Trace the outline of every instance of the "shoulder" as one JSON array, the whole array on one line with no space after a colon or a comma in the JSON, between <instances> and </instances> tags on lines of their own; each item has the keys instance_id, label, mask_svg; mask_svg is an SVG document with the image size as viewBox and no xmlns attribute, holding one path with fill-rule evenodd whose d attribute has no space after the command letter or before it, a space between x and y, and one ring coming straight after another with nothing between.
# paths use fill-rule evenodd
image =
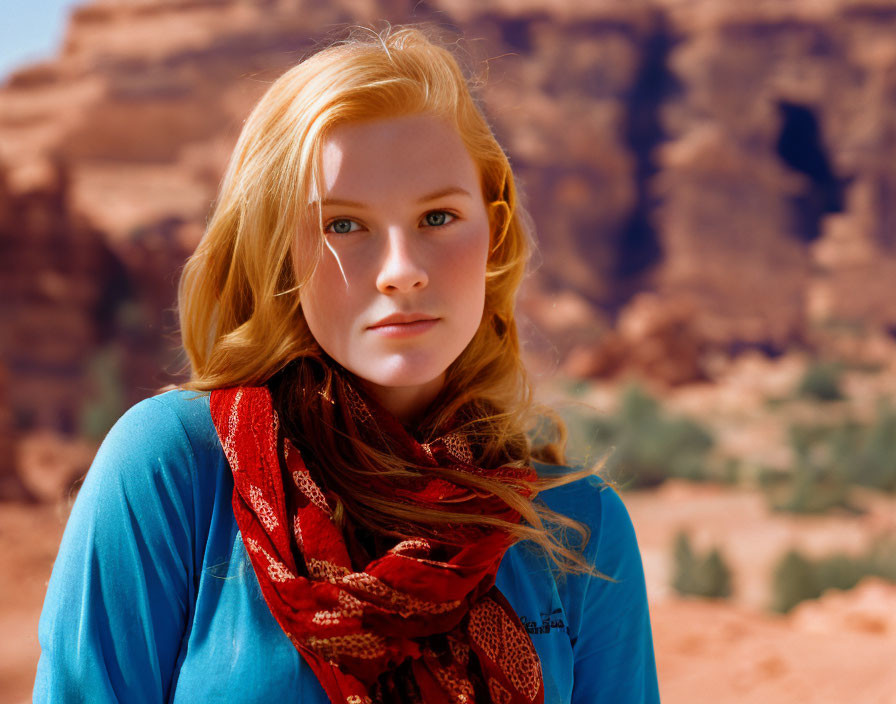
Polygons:
<instances>
[{"instance_id":1,"label":"shoulder","mask_svg":"<svg viewBox=\"0 0 896 704\"><path fill-rule=\"evenodd\" d=\"M186 454L196 455L214 448L217 443L215 430L211 419L208 393L175 389L142 400L126 411L108 433L101 447L101 452L117 449L126 449L131 456L144 455L160 458L173 452L182 451Z\"/></svg>"},{"instance_id":2,"label":"shoulder","mask_svg":"<svg viewBox=\"0 0 896 704\"><path fill-rule=\"evenodd\" d=\"M594 554L601 542L615 543L622 538L630 540L634 537L632 522L623 500L619 493L613 486L597 475L592 475L539 493L536 500L552 511L584 524L590 531L586 552ZM569 467L549 467L537 464L536 468L540 476L554 476L572 471Z\"/></svg>"},{"instance_id":3,"label":"shoulder","mask_svg":"<svg viewBox=\"0 0 896 704\"><path fill-rule=\"evenodd\" d=\"M164 701L189 617L194 611L215 508L227 506L229 500L222 463L215 464L208 401L191 392L173 391L140 401L124 413L108 432L91 465L68 518L47 591L39 628L42 652L35 688L35 701L49 699L80 700L84 691L90 692L90 700L118 700L125 691L127 701ZM226 520L220 539L233 545Z\"/></svg>"},{"instance_id":4,"label":"shoulder","mask_svg":"<svg viewBox=\"0 0 896 704\"><path fill-rule=\"evenodd\" d=\"M106 555L112 566L122 561L130 543L141 559L160 564L175 557L176 570L195 571L202 551L193 554L206 540L215 508L228 502L232 489L227 463L211 421L207 398L193 392L175 390L142 400L126 411L108 432L89 469L72 508L66 528L69 545L81 544L82 548L69 548L67 560L78 562L77 552L89 544L97 555Z\"/></svg>"},{"instance_id":5,"label":"shoulder","mask_svg":"<svg viewBox=\"0 0 896 704\"><path fill-rule=\"evenodd\" d=\"M572 549L580 550L587 562L603 576L575 575L571 582L579 583L584 593L590 587L620 595L633 584L640 588L644 579L642 558L633 522L622 496L617 489L599 476L590 476L540 493L536 499L549 509L580 523L587 529L584 546L579 533L574 530L563 531L563 538ZM567 472L568 468L550 467L546 473L553 474ZM624 588L620 590L611 587L616 581L624 583ZM540 475L543 468L537 467Z\"/></svg>"},{"instance_id":6,"label":"shoulder","mask_svg":"<svg viewBox=\"0 0 896 704\"><path fill-rule=\"evenodd\" d=\"M208 395L177 389L141 400L125 412L108 432L99 449L85 480L81 493L91 493L109 485L118 486L123 493L135 501L145 501L145 491L151 488L157 491L163 486L182 495L192 494L198 467L222 454L210 416Z\"/></svg>"},{"instance_id":7,"label":"shoulder","mask_svg":"<svg viewBox=\"0 0 896 704\"><path fill-rule=\"evenodd\" d=\"M149 440L163 440L182 435L198 440L215 430L211 422L208 393L190 391L182 389L173 389L145 399L139 402L126 411L116 424L114 430L137 433Z\"/></svg>"},{"instance_id":8,"label":"shoulder","mask_svg":"<svg viewBox=\"0 0 896 704\"><path fill-rule=\"evenodd\" d=\"M600 477L591 476L545 491L537 497L550 509L585 525L589 533L587 542L582 550L583 557L599 574L570 574L557 583L569 622L569 634L578 658L601 654L610 658L611 643L618 646L613 657L620 656L627 648L631 657L653 667L651 635L644 569L634 525L620 492ZM568 538L571 547L579 548L576 531L566 531L564 537ZM570 471L562 468L549 468L549 473Z\"/></svg>"},{"instance_id":9,"label":"shoulder","mask_svg":"<svg viewBox=\"0 0 896 704\"><path fill-rule=\"evenodd\" d=\"M534 503L583 525L587 532L586 543L576 530L560 528L554 536L576 552L580 551L585 561L597 573L564 572L551 563L549 556L526 540L514 545L497 583L523 620L542 659L546 683L561 693L572 691L563 701L656 701L629 693L616 697L611 691L619 680L620 687L637 686L638 678L643 680L652 660L648 611L642 563L633 525L622 497L612 485L600 477L592 475L539 493ZM566 467L534 465L540 476L561 476L573 470ZM549 530L557 525L544 515Z\"/></svg>"}]
</instances>

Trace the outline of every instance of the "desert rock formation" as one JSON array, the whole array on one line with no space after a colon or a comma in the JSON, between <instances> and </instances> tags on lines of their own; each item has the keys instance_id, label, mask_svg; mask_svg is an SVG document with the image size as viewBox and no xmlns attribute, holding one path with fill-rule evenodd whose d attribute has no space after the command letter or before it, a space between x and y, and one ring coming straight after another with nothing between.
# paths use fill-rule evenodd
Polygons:
<instances>
[{"instance_id":1,"label":"desert rock formation","mask_svg":"<svg viewBox=\"0 0 896 704\"><path fill-rule=\"evenodd\" d=\"M798 0L754 3L666 0L519 3L442 0L433 3L296 0L96 0L75 8L58 58L17 71L0 88L0 161L9 172L2 208L18 202L14 223L4 216L4 242L19 242L28 228L22 203L73 224L55 228L77 242L76 252L108 248L92 266L123 277L103 301L133 323L115 332L126 350L149 350L142 361L123 353L121 376L129 401L156 388L176 371L168 338L174 329L174 284L181 261L198 241L241 123L271 81L324 40L322 29L372 20L432 21L457 28L470 39L459 46L473 70L485 75L482 103L517 172L542 246L532 295L570 299L563 331L545 342L572 371L613 374L630 358L638 369L681 384L704 376L703 353L757 348L774 355L794 344L814 344L817 325L845 322L889 330L896 325L887 285L896 271L893 87L896 4L879 0ZM12 409L59 426L61 417L77 412L70 400L42 394L43 409L29 410L28 372L55 375L64 363L69 387L85 388L88 365L48 357L38 341L17 336L4 345L3 359L10 368ZM654 338L687 329L689 358L675 370L628 353L608 331L619 321L645 316L642 292L658 293L669 304L649 312ZM86 359L104 350L90 324L98 282L93 293L75 292L42 314L41 330L64 318L54 332ZM22 317L17 300L0 303L5 317ZM554 315L549 306L531 304L532 319ZM50 277L40 285L52 287L66 280ZM658 348L677 355L678 342Z\"/></svg>"},{"instance_id":2,"label":"desert rock formation","mask_svg":"<svg viewBox=\"0 0 896 704\"><path fill-rule=\"evenodd\" d=\"M131 279L99 231L70 209L68 170L63 162L55 162L42 182L19 194L11 189L4 173L0 172L0 248L0 325L4 333L0 342L0 358L9 370L6 394L16 427L52 427L71 434L77 431L80 405L87 391L86 359L90 352L105 343L114 332L113 318L118 302L125 297Z\"/></svg>"}]
</instances>

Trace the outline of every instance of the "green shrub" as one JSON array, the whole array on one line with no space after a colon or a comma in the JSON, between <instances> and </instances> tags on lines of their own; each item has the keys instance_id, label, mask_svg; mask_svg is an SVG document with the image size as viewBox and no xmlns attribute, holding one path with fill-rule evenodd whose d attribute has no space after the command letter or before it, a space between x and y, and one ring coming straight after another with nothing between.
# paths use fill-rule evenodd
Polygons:
<instances>
[{"instance_id":1,"label":"green shrub","mask_svg":"<svg viewBox=\"0 0 896 704\"><path fill-rule=\"evenodd\" d=\"M123 380L123 354L120 347L112 342L95 353L88 363L88 375L91 391L80 408L79 429L81 435L95 441L101 441L126 408L125 392Z\"/></svg>"},{"instance_id":2,"label":"green shrub","mask_svg":"<svg viewBox=\"0 0 896 704\"><path fill-rule=\"evenodd\" d=\"M686 532L680 531L676 537L674 549L674 570L672 586L679 594L698 596L706 598L728 598L731 594L731 573L719 549L713 548L704 556L696 555L691 547L690 540Z\"/></svg>"},{"instance_id":3,"label":"green shrub","mask_svg":"<svg viewBox=\"0 0 896 704\"><path fill-rule=\"evenodd\" d=\"M822 401L831 401L842 400L844 396L841 387L843 368L839 362L815 362L807 368L798 385L796 391L797 395Z\"/></svg>"},{"instance_id":4,"label":"green shrub","mask_svg":"<svg viewBox=\"0 0 896 704\"><path fill-rule=\"evenodd\" d=\"M799 425L790 427L790 444L794 459L793 468L788 472L764 472L760 474L760 485L765 491L772 510L804 514L820 514L835 508L852 509L849 499L849 489L845 468L839 458L840 453L831 451L838 443L831 437L830 430Z\"/></svg>"},{"instance_id":5,"label":"green shrub","mask_svg":"<svg viewBox=\"0 0 896 704\"><path fill-rule=\"evenodd\" d=\"M780 498L769 498L770 506L774 511L811 515L823 514L835 509L841 509L853 513L861 512L850 501L849 488L842 482L820 478L810 469L802 468L797 470L784 491L779 493Z\"/></svg>"},{"instance_id":6,"label":"green shrub","mask_svg":"<svg viewBox=\"0 0 896 704\"><path fill-rule=\"evenodd\" d=\"M788 472L766 471L760 474L760 485L765 489L772 509L801 513L821 513L837 507L855 511L850 501L850 486L858 485L890 492L896 492L896 411L890 403L882 400L878 402L875 416L871 424L862 424L847 418L835 424L821 425L793 425L790 430L789 439L794 461L793 469Z\"/></svg>"},{"instance_id":7,"label":"green shrub","mask_svg":"<svg viewBox=\"0 0 896 704\"><path fill-rule=\"evenodd\" d=\"M800 553L791 549L780 561L774 571L772 593L772 609L780 613L785 613L789 611L797 604L804 600L818 597L821 593L817 581L813 564Z\"/></svg>"},{"instance_id":8,"label":"green shrub","mask_svg":"<svg viewBox=\"0 0 896 704\"><path fill-rule=\"evenodd\" d=\"M723 484L736 485L740 483L743 470L743 464L741 459L734 457L726 457L721 465L721 471L720 478Z\"/></svg>"},{"instance_id":9,"label":"green shrub","mask_svg":"<svg viewBox=\"0 0 896 704\"><path fill-rule=\"evenodd\" d=\"M850 486L857 485L896 493L896 411L889 402L879 401L874 419L868 426L847 418L836 424L824 425L796 425L790 428L790 444L794 459L793 469L787 473L766 471L760 474L760 485L765 489L773 509L802 513L821 513L836 507L854 511L849 498Z\"/></svg>"},{"instance_id":10,"label":"green shrub","mask_svg":"<svg viewBox=\"0 0 896 704\"><path fill-rule=\"evenodd\" d=\"M714 443L713 437L707 429L691 419L671 416L664 412L659 403L636 385L630 385L622 392L618 412L609 416L597 416L568 408L562 414L569 430L569 456L583 463L593 463L609 451L606 468L608 474L624 488L639 488L655 486L672 477L700 480L707 479L706 456Z\"/></svg>"},{"instance_id":11,"label":"green shrub","mask_svg":"<svg viewBox=\"0 0 896 704\"><path fill-rule=\"evenodd\" d=\"M850 480L857 484L896 493L896 410L887 402L879 401L874 423L856 438L856 447L843 447L844 462L848 462Z\"/></svg>"},{"instance_id":12,"label":"green shrub","mask_svg":"<svg viewBox=\"0 0 896 704\"><path fill-rule=\"evenodd\" d=\"M774 570L771 609L784 614L802 601L819 597L828 589L834 588L844 590L852 588L867 576L876 576L896 583L896 537L877 538L863 555L853 556L838 553L812 561L795 550L790 550L783 556Z\"/></svg>"}]
</instances>

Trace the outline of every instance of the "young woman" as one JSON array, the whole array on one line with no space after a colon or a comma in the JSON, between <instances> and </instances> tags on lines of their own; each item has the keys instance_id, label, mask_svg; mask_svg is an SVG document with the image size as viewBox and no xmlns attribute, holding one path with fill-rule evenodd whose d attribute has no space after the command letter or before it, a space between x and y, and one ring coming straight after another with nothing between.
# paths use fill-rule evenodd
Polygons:
<instances>
[{"instance_id":1,"label":"young woman","mask_svg":"<svg viewBox=\"0 0 896 704\"><path fill-rule=\"evenodd\" d=\"M485 121L453 56L417 28L350 37L290 69L271 86L247 120L228 169L206 234L182 275L180 295L182 334L193 372L189 384L141 402L126 413L107 436L77 498L53 571L39 628L41 651L34 701L401 702L656 702L658 691L641 559L631 523L618 494L590 471L536 463L558 455L529 439L534 408L519 352L513 306L530 247L507 158Z\"/></svg>"}]
</instances>

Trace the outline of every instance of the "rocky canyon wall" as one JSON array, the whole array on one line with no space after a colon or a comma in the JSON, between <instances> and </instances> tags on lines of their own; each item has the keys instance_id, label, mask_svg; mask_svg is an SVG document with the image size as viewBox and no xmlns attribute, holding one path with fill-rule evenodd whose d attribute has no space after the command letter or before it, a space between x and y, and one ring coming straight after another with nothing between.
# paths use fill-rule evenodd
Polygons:
<instances>
[{"instance_id":1,"label":"rocky canyon wall","mask_svg":"<svg viewBox=\"0 0 896 704\"><path fill-rule=\"evenodd\" d=\"M545 333L545 346L584 373L602 373L634 359L646 336L651 336L651 370L666 369L656 359L691 355L677 370L655 372L678 384L702 376L698 356L708 348L730 354L749 346L775 353L793 344L812 345L816 327L839 321L894 330L896 315L887 291L896 271L896 109L896 1L858 0L763 2L657 0L511 3L441 0L428 3L301 0L96 0L74 10L58 58L17 71L0 88L0 161L6 170L0 194L2 361L10 371L8 396L16 427L47 424L72 432L99 383L90 369L113 366L124 395L119 403L132 403L177 376L173 306L178 267L200 237L226 162L247 113L272 80L322 42L326 28L377 20L438 22L467 37L458 47L468 64L484 75L483 106L515 168L540 240L540 266L527 283L523 308Z\"/></svg>"}]
</instances>

